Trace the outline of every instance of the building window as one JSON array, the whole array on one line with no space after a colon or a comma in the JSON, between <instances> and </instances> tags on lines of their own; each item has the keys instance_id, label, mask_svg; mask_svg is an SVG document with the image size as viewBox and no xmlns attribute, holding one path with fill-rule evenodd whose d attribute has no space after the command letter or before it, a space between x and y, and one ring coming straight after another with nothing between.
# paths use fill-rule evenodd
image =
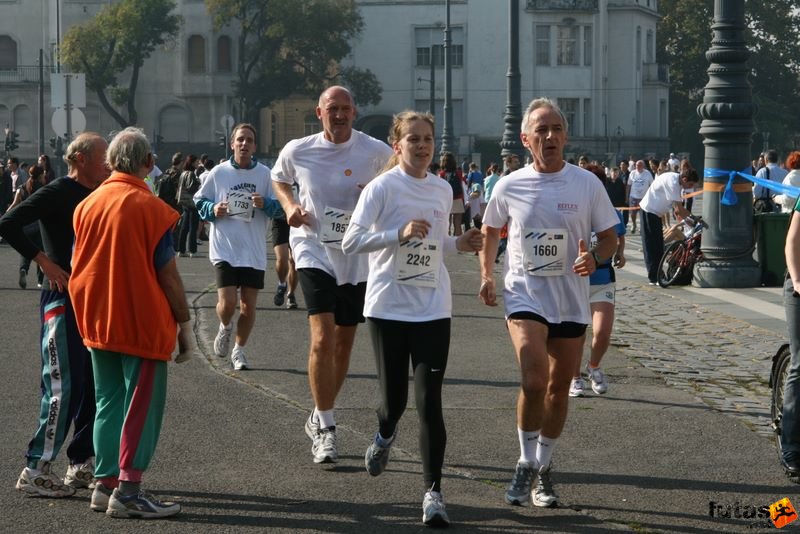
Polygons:
<instances>
[{"instance_id":1,"label":"building window","mask_svg":"<svg viewBox=\"0 0 800 534\"><path fill-rule=\"evenodd\" d=\"M13 39L6 35L2 35L0 38L0 70L9 70L16 69L18 64L17 61L17 44Z\"/></svg>"},{"instance_id":2,"label":"building window","mask_svg":"<svg viewBox=\"0 0 800 534\"><path fill-rule=\"evenodd\" d=\"M557 65L578 65L578 26L558 26L557 55Z\"/></svg>"},{"instance_id":3,"label":"building window","mask_svg":"<svg viewBox=\"0 0 800 534\"><path fill-rule=\"evenodd\" d=\"M217 43L217 70L220 72L232 72L231 38L227 36L219 36Z\"/></svg>"},{"instance_id":4,"label":"building window","mask_svg":"<svg viewBox=\"0 0 800 534\"><path fill-rule=\"evenodd\" d=\"M304 119L304 136L314 135L320 131L320 122L315 114L307 114Z\"/></svg>"},{"instance_id":5,"label":"building window","mask_svg":"<svg viewBox=\"0 0 800 534\"><path fill-rule=\"evenodd\" d=\"M583 130L582 135L586 137L593 135L592 124L592 114L591 99L583 99Z\"/></svg>"},{"instance_id":6,"label":"building window","mask_svg":"<svg viewBox=\"0 0 800 534\"><path fill-rule=\"evenodd\" d=\"M203 72L206 70L205 59L205 38L199 35L193 35L189 37L188 44L188 68L189 72Z\"/></svg>"},{"instance_id":7,"label":"building window","mask_svg":"<svg viewBox=\"0 0 800 534\"><path fill-rule=\"evenodd\" d=\"M270 145L273 149L278 146L278 114L274 112L271 113L270 130Z\"/></svg>"},{"instance_id":8,"label":"building window","mask_svg":"<svg viewBox=\"0 0 800 534\"><path fill-rule=\"evenodd\" d=\"M592 26L584 26L583 43L583 64L586 66L592 66L593 44L593 30Z\"/></svg>"},{"instance_id":9,"label":"building window","mask_svg":"<svg viewBox=\"0 0 800 534\"><path fill-rule=\"evenodd\" d=\"M639 71L642 61L642 34L641 27L637 27L636 32L636 40L635 44L636 56L636 67Z\"/></svg>"},{"instance_id":10,"label":"building window","mask_svg":"<svg viewBox=\"0 0 800 534\"><path fill-rule=\"evenodd\" d=\"M653 30L648 30L646 37L646 53L647 63L655 63L654 37L654 33Z\"/></svg>"},{"instance_id":11,"label":"building window","mask_svg":"<svg viewBox=\"0 0 800 534\"><path fill-rule=\"evenodd\" d=\"M576 119L578 112L579 102L579 98L558 98L557 103L564 114L568 122L568 135L573 136L577 136Z\"/></svg>"},{"instance_id":12,"label":"building window","mask_svg":"<svg viewBox=\"0 0 800 534\"><path fill-rule=\"evenodd\" d=\"M545 66L550 66L550 26L546 25L536 25L536 48L535 53L536 61L536 65Z\"/></svg>"},{"instance_id":13,"label":"building window","mask_svg":"<svg viewBox=\"0 0 800 534\"><path fill-rule=\"evenodd\" d=\"M415 28L416 67L430 67L433 60L433 66L440 67L444 65L444 49L441 36L441 29L437 27ZM451 29L451 43L450 47L451 57L451 63L453 67L463 67L464 63L464 33L463 28L455 27Z\"/></svg>"}]
</instances>

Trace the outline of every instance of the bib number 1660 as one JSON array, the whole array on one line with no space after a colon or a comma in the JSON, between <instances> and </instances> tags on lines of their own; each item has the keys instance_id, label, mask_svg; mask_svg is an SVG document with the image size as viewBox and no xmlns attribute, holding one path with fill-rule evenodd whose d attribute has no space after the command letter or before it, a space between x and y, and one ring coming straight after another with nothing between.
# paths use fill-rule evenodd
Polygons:
<instances>
[{"instance_id":1,"label":"bib number 1660","mask_svg":"<svg viewBox=\"0 0 800 534\"><path fill-rule=\"evenodd\" d=\"M535 245L532 247L534 253L538 256L556 256L558 252L558 245L545 245L541 244L539 245Z\"/></svg>"}]
</instances>

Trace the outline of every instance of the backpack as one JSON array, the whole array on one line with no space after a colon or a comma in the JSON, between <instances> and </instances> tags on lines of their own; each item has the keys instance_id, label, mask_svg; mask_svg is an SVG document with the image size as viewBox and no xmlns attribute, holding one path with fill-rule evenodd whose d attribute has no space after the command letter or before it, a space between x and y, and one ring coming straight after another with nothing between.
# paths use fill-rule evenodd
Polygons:
<instances>
[{"instance_id":1,"label":"backpack","mask_svg":"<svg viewBox=\"0 0 800 534\"><path fill-rule=\"evenodd\" d=\"M173 208L177 208L177 204L176 200L178 192L178 180L179 176L175 170L170 169L160 177L160 179L156 185L156 196L161 199Z\"/></svg>"},{"instance_id":2,"label":"backpack","mask_svg":"<svg viewBox=\"0 0 800 534\"><path fill-rule=\"evenodd\" d=\"M769 195L769 190L766 196L755 199L753 206L753 210L754 214L771 213L775 212L775 204L773 199ZM770 178L770 172L768 167L765 167L765 171L766 179L769 180Z\"/></svg>"},{"instance_id":3,"label":"backpack","mask_svg":"<svg viewBox=\"0 0 800 534\"><path fill-rule=\"evenodd\" d=\"M452 171L448 172L445 172L445 178L450 185L452 189L453 193L453 199L459 199L463 198L463 188L461 180L457 172Z\"/></svg>"},{"instance_id":4,"label":"backpack","mask_svg":"<svg viewBox=\"0 0 800 534\"><path fill-rule=\"evenodd\" d=\"M194 171L184 171L180 176L178 180L179 184L176 199L177 204L185 208L194 208L195 206L193 199L194 194L199 190L201 183Z\"/></svg>"}]
</instances>

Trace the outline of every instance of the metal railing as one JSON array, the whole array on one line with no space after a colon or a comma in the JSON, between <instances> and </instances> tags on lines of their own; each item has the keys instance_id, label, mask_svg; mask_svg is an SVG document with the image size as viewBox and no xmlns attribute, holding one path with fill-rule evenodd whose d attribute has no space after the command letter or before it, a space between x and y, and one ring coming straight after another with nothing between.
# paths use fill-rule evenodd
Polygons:
<instances>
[{"instance_id":1,"label":"metal railing","mask_svg":"<svg viewBox=\"0 0 800 534\"><path fill-rule=\"evenodd\" d=\"M0 68L0 83L39 83L39 65L27 66L21 65L13 68ZM50 75L56 72L55 66L44 66L44 81L46 84L50 82ZM66 74L70 72L66 70L62 69L62 73Z\"/></svg>"}]
</instances>

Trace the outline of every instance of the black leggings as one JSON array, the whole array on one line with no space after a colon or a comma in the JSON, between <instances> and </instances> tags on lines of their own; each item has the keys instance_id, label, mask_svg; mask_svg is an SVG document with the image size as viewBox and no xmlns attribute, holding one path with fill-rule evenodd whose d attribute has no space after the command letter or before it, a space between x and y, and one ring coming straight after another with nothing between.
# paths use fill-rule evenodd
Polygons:
<instances>
[{"instance_id":1,"label":"black leggings","mask_svg":"<svg viewBox=\"0 0 800 534\"><path fill-rule=\"evenodd\" d=\"M368 322L376 360L377 371L380 388L381 402L378 411L379 431L382 437L389 438L394 434L397 425L407 406L408 394L408 369L410 356L414 378L415 400L420 423L419 445L422 459L425 488L440 492L440 487L446 442L446 432L442 413L441 390L448 357L451 322L450 318L424 322L405 322L370 318Z\"/></svg>"}]
</instances>

